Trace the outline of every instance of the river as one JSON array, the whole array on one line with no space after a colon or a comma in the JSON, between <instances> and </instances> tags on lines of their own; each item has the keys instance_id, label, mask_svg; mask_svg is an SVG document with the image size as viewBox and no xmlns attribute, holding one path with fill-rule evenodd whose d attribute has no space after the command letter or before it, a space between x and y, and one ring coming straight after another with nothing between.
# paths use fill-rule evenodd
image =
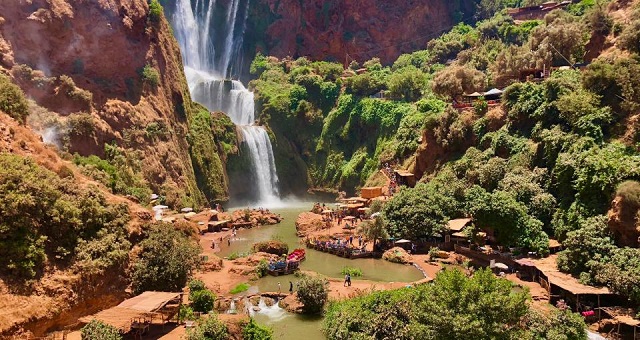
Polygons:
<instances>
[{"instance_id":1,"label":"river","mask_svg":"<svg viewBox=\"0 0 640 340\"><path fill-rule=\"evenodd\" d=\"M342 278L341 270L345 266L356 267L362 269L363 275L360 279L382 282L412 282L424 278L423 274L413 266L396 264L379 259L348 259L310 249L307 249L306 259L301 265L301 269L316 272L329 277ZM298 247L304 247L296 235L295 222L301 212L309 211L314 204L311 202L294 202L270 210L281 215L284 219L280 224L238 231L237 238L227 247L223 247L219 255L227 256L233 253L244 253L249 251L253 243L268 240L275 239L288 243L290 251ZM325 338L321 330L322 318L291 314L277 307L265 309L254 316L256 320L273 328L275 339L289 340L298 339L313 340ZM249 284L253 285L251 291L277 291L279 281L283 291L288 290L288 282L299 280L293 275L277 277L267 276Z\"/></svg>"}]
</instances>

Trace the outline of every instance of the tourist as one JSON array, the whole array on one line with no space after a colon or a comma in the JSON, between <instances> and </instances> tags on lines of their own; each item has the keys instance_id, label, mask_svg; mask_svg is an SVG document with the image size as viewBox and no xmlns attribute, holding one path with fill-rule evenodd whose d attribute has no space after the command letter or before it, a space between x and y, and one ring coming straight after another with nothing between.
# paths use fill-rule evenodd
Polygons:
<instances>
[{"instance_id":1,"label":"tourist","mask_svg":"<svg viewBox=\"0 0 640 340\"><path fill-rule=\"evenodd\" d=\"M292 281L290 281L290 285L289 292L291 295L293 292L293 285Z\"/></svg>"}]
</instances>

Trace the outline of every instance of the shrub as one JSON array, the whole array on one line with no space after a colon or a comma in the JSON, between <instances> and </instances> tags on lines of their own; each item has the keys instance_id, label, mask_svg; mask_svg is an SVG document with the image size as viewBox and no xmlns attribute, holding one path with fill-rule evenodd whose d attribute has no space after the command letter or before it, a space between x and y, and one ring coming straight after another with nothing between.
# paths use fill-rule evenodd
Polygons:
<instances>
[{"instance_id":1,"label":"shrub","mask_svg":"<svg viewBox=\"0 0 640 340\"><path fill-rule=\"evenodd\" d=\"M297 298L303 305L303 312L311 314L316 314L321 313L324 306L328 298L328 281L323 278L315 276L307 276L298 282Z\"/></svg>"},{"instance_id":2,"label":"shrub","mask_svg":"<svg viewBox=\"0 0 640 340\"><path fill-rule=\"evenodd\" d=\"M106 324L101 321L95 319L86 325L81 329L81 340L118 340L123 339L116 328L110 325Z\"/></svg>"},{"instance_id":3,"label":"shrub","mask_svg":"<svg viewBox=\"0 0 640 340\"><path fill-rule=\"evenodd\" d=\"M256 274L258 277L259 278L263 277L267 274L268 268L268 263L265 259L261 259L256 269Z\"/></svg>"},{"instance_id":4,"label":"shrub","mask_svg":"<svg viewBox=\"0 0 640 340\"><path fill-rule=\"evenodd\" d=\"M247 291L250 287L251 286L247 283L241 283L237 285L232 289L230 291L231 294L236 294Z\"/></svg>"},{"instance_id":5,"label":"shrub","mask_svg":"<svg viewBox=\"0 0 640 340\"><path fill-rule=\"evenodd\" d=\"M160 81L160 76L158 72L152 65L148 64L143 68L142 73L142 78L144 82L150 85L154 88L157 87Z\"/></svg>"},{"instance_id":6,"label":"shrub","mask_svg":"<svg viewBox=\"0 0 640 340\"><path fill-rule=\"evenodd\" d=\"M23 92L17 85L11 83L10 79L0 73L0 111L3 111L22 124L24 124L26 118L29 113L28 110L28 104Z\"/></svg>"},{"instance_id":7,"label":"shrub","mask_svg":"<svg viewBox=\"0 0 640 340\"><path fill-rule=\"evenodd\" d=\"M133 267L133 271L131 275L132 285L137 294L148 290L161 291L181 291L186 284L192 272L199 264L200 247L194 241L175 229L171 224L160 223L153 226L147 238L141 242L142 252Z\"/></svg>"},{"instance_id":8,"label":"shrub","mask_svg":"<svg viewBox=\"0 0 640 340\"><path fill-rule=\"evenodd\" d=\"M67 122L69 129L69 135L74 136L79 136L88 137L92 135L95 131L95 122L93 116L89 113L76 113L69 116Z\"/></svg>"},{"instance_id":9,"label":"shrub","mask_svg":"<svg viewBox=\"0 0 640 340\"><path fill-rule=\"evenodd\" d=\"M210 314L205 318L201 319L195 328L187 332L186 336L186 340L225 340L229 337L228 330L227 326L214 315Z\"/></svg>"},{"instance_id":10,"label":"shrub","mask_svg":"<svg viewBox=\"0 0 640 340\"><path fill-rule=\"evenodd\" d=\"M273 330L269 328L256 323L254 319L250 318L249 322L244 326L242 334L244 340L269 340L273 339Z\"/></svg>"},{"instance_id":11,"label":"shrub","mask_svg":"<svg viewBox=\"0 0 640 340\"><path fill-rule=\"evenodd\" d=\"M213 309L214 303L216 297L214 293L210 291L205 289L206 290L198 290L194 292L190 292L189 297L190 302L191 300L191 306L195 312L207 313Z\"/></svg>"},{"instance_id":12,"label":"shrub","mask_svg":"<svg viewBox=\"0 0 640 340\"><path fill-rule=\"evenodd\" d=\"M362 270L359 268L346 266L342 268L341 273L342 275L346 275L348 274L352 277L361 277L363 274Z\"/></svg>"},{"instance_id":13,"label":"shrub","mask_svg":"<svg viewBox=\"0 0 640 340\"><path fill-rule=\"evenodd\" d=\"M190 293L191 292L199 291L201 290L205 290L206 288L204 282L200 280L194 279L190 281L188 285Z\"/></svg>"},{"instance_id":14,"label":"shrub","mask_svg":"<svg viewBox=\"0 0 640 340\"><path fill-rule=\"evenodd\" d=\"M195 320L196 316L191 306L185 305L184 304L180 306L180 309L178 313L178 320L181 322L188 320Z\"/></svg>"},{"instance_id":15,"label":"shrub","mask_svg":"<svg viewBox=\"0 0 640 340\"><path fill-rule=\"evenodd\" d=\"M158 0L151 0L149 3L149 20L154 23L159 23L163 15L163 8L159 2Z\"/></svg>"}]
</instances>

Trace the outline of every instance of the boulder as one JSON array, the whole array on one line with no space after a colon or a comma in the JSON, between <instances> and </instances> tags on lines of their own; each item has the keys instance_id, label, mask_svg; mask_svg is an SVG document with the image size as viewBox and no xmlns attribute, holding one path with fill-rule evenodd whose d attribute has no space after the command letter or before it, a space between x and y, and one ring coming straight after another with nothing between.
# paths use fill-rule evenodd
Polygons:
<instances>
[{"instance_id":1,"label":"boulder","mask_svg":"<svg viewBox=\"0 0 640 340\"><path fill-rule=\"evenodd\" d=\"M278 255L279 256L284 254L288 254L289 249L287 244L281 241L273 240L259 242L252 244L252 252L262 252L270 254Z\"/></svg>"},{"instance_id":2,"label":"boulder","mask_svg":"<svg viewBox=\"0 0 640 340\"><path fill-rule=\"evenodd\" d=\"M403 248L398 247L394 247L384 252L383 259L391 262L404 264L413 263L412 256L406 252Z\"/></svg>"}]
</instances>

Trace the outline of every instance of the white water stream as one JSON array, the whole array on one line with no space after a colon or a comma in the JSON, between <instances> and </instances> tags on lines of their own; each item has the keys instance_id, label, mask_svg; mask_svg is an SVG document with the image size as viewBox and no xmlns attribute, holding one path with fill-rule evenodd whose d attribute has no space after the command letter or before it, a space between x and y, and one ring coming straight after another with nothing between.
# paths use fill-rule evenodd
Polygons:
<instances>
[{"instance_id":1,"label":"white water stream","mask_svg":"<svg viewBox=\"0 0 640 340\"><path fill-rule=\"evenodd\" d=\"M170 20L177 39L181 47L187 80L192 97L196 101L206 106L210 111L224 111L237 126L243 145L243 149L248 151L253 174L249 177L256 180L253 186L255 194L253 198L254 203L264 206L271 206L279 201L278 179L271 142L265 129L255 124L254 94L246 89L240 81L230 79L233 75L234 68L241 55L240 51L248 12L248 1L236 0L228 0L222 7L217 7L217 0L176 0L176 9ZM216 13L216 8L224 8L224 13Z\"/></svg>"}]
</instances>

